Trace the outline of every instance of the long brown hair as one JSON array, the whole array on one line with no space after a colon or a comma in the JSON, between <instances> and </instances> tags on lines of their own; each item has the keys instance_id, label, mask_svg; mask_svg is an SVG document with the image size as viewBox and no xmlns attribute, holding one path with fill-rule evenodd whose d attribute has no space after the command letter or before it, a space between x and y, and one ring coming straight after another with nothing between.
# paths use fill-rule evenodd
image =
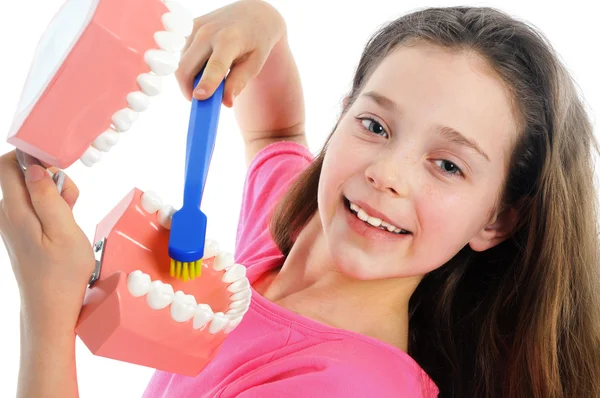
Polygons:
<instances>
[{"instance_id":1,"label":"long brown hair","mask_svg":"<svg viewBox=\"0 0 600 398\"><path fill-rule=\"evenodd\" d=\"M510 89L520 117L520 133L511 158L509 173L502 196L503 204L516 208L520 221L510 239L482 253L472 251L467 245L452 260L426 275L410 299L409 352L438 385L441 397L562 397L567 398L600 397L600 283L598 255L597 201L593 178L593 149L597 149L591 124L571 78L545 37L533 28L493 8L451 7L423 9L387 23L368 42L358 65L345 111L352 103L375 68L394 49L415 41L423 41L452 49L475 51L486 59ZM315 160L298 178L276 207L270 226L273 237L282 253L288 255L298 233L317 210L317 188L329 137Z\"/></svg>"}]
</instances>

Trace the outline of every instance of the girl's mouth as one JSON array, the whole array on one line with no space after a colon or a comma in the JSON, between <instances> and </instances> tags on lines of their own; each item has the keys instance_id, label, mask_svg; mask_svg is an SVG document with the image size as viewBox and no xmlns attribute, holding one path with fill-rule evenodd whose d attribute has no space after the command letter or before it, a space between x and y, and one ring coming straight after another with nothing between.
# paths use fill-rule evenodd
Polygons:
<instances>
[{"instance_id":1,"label":"girl's mouth","mask_svg":"<svg viewBox=\"0 0 600 398\"><path fill-rule=\"evenodd\" d=\"M358 221L368 228L360 228L361 232L369 230L375 232L375 230L382 231L384 234L400 236L412 235L411 232L390 224L378 218L371 216L357 205L351 202L344 196L344 205L351 214L355 222Z\"/></svg>"}]
</instances>

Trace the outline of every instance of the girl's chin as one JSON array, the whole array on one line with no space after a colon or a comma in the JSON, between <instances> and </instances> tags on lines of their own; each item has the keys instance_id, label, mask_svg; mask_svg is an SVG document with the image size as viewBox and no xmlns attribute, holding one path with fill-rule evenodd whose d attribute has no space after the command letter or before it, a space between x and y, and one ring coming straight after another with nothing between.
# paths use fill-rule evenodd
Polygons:
<instances>
[{"instance_id":1,"label":"girl's chin","mask_svg":"<svg viewBox=\"0 0 600 398\"><path fill-rule=\"evenodd\" d=\"M392 277L389 273L385 271L385 267L381 267L384 262L372 257L361 251L350 247L338 247L340 248L336 251L338 254L333 256L333 261L339 271L345 276L352 279L363 280L372 280Z\"/></svg>"},{"instance_id":2,"label":"girl's chin","mask_svg":"<svg viewBox=\"0 0 600 398\"><path fill-rule=\"evenodd\" d=\"M338 242L331 240L330 250L333 254L333 261L339 271L346 277L358 280L373 280L421 277L432 270L430 269L417 269L409 264L403 257L401 253L381 253L374 255L366 252L350 244L346 241Z\"/></svg>"}]
</instances>

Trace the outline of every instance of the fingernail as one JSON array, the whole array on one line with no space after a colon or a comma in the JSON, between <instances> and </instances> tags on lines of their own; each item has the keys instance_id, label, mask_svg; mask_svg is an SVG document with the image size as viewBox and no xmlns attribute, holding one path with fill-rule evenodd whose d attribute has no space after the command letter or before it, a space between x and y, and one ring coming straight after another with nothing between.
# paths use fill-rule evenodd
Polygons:
<instances>
[{"instance_id":1,"label":"fingernail","mask_svg":"<svg viewBox=\"0 0 600 398\"><path fill-rule=\"evenodd\" d=\"M45 171L44 169L38 166L31 166L26 169L25 176L27 182L34 182L40 180L44 177Z\"/></svg>"},{"instance_id":2,"label":"fingernail","mask_svg":"<svg viewBox=\"0 0 600 398\"><path fill-rule=\"evenodd\" d=\"M202 96L206 94L206 90L202 89L203 88L199 88L195 90L194 93L195 96Z\"/></svg>"}]
</instances>

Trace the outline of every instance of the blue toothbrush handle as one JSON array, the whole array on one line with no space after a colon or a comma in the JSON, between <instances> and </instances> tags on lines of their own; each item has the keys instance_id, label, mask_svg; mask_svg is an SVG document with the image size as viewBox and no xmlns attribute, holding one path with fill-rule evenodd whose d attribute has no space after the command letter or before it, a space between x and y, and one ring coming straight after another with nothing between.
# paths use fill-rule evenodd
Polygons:
<instances>
[{"instance_id":1,"label":"blue toothbrush handle","mask_svg":"<svg viewBox=\"0 0 600 398\"><path fill-rule=\"evenodd\" d=\"M224 89L225 80L223 80L211 97L205 100L198 100L192 97L192 103L187 138L185 169L184 206L189 205L200 206L210 163L214 149ZM194 81L194 88L196 88L204 70L203 68Z\"/></svg>"}]
</instances>

